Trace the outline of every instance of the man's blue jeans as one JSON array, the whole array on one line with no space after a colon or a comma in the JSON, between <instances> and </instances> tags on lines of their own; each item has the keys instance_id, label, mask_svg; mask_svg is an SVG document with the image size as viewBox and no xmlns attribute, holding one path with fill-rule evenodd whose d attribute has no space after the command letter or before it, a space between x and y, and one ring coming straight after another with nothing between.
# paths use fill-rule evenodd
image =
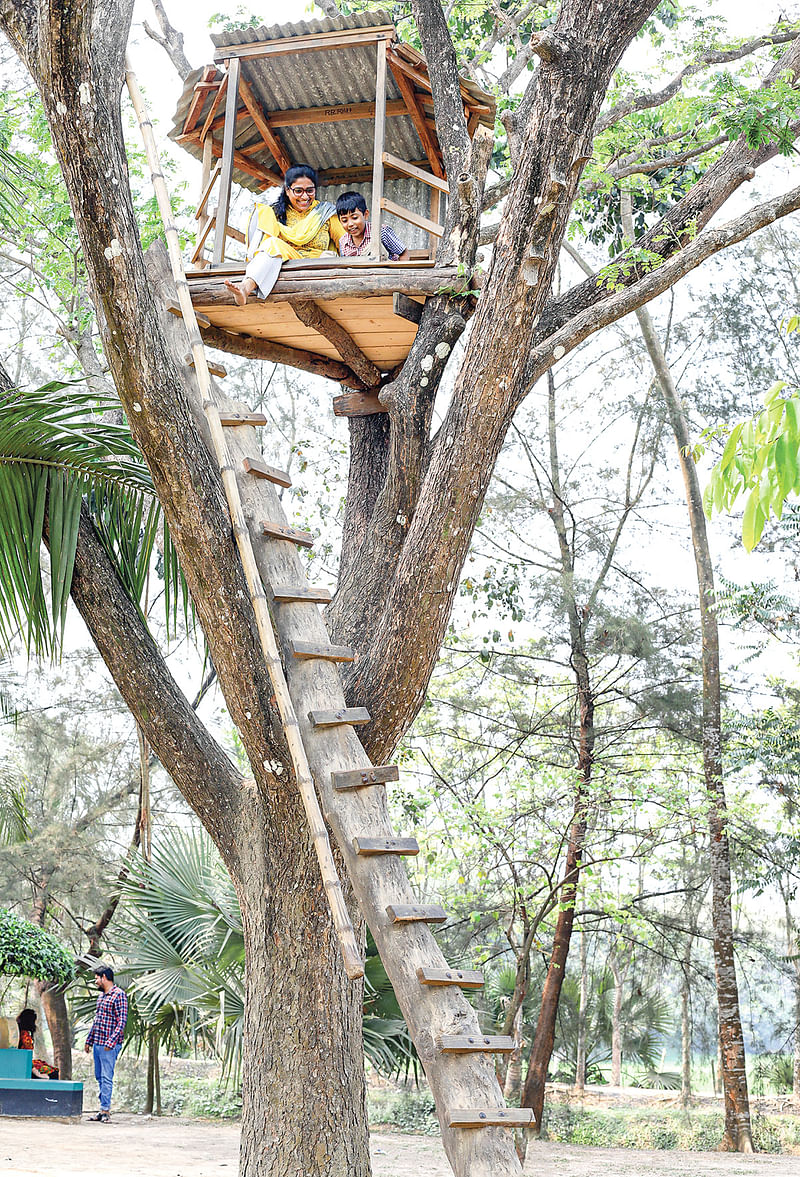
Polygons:
<instances>
[{"instance_id":1,"label":"man's blue jeans","mask_svg":"<svg viewBox=\"0 0 800 1177\"><path fill-rule=\"evenodd\" d=\"M108 1112L111 1104L114 1068L121 1046L117 1045L109 1049L95 1044L93 1047L95 1075L99 1085L99 1101L101 1110Z\"/></svg>"}]
</instances>

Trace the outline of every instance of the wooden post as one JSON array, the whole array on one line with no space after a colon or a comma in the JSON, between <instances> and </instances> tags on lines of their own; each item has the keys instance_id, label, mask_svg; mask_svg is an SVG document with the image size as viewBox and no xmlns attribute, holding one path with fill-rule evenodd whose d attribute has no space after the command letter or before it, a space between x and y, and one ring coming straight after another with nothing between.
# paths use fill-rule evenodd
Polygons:
<instances>
[{"instance_id":1,"label":"wooden post","mask_svg":"<svg viewBox=\"0 0 800 1177\"><path fill-rule=\"evenodd\" d=\"M381 204L383 196L384 168L383 158L385 139L387 54L387 40L381 37L377 42L375 117L371 208L371 237L369 255L379 262L380 258L380 236L382 212Z\"/></svg>"},{"instance_id":2,"label":"wooden post","mask_svg":"<svg viewBox=\"0 0 800 1177\"><path fill-rule=\"evenodd\" d=\"M240 63L238 58L233 58L228 63L228 80L222 154L222 171L220 179L220 189L214 236L213 265L218 265L224 262L224 258L234 161L234 145L236 130L236 110L238 102Z\"/></svg>"},{"instance_id":3,"label":"wooden post","mask_svg":"<svg viewBox=\"0 0 800 1177\"><path fill-rule=\"evenodd\" d=\"M430 219L438 224L442 224L441 217L441 194L438 189L432 188L430 194ZM435 257L439 239L433 234L429 232L428 237L429 253L431 257Z\"/></svg>"},{"instance_id":4,"label":"wooden post","mask_svg":"<svg viewBox=\"0 0 800 1177\"><path fill-rule=\"evenodd\" d=\"M201 202L210 181L213 167L212 139L210 135L203 142L203 151L200 192L199 201ZM205 211L199 221L195 243L199 244L210 219L210 215ZM205 268L209 263L202 252L195 259L199 268Z\"/></svg>"}]
</instances>

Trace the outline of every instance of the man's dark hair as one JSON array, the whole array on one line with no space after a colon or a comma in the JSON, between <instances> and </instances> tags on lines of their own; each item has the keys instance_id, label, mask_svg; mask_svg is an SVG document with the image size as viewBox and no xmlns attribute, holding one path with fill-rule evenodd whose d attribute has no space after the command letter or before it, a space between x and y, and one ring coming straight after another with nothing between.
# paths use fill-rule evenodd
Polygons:
<instances>
[{"instance_id":1,"label":"man's dark hair","mask_svg":"<svg viewBox=\"0 0 800 1177\"><path fill-rule=\"evenodd\" d=\"M95 976L102 976L114 983L114 971L110 966L104 965L100 965L93 970Z\"/></svg>"},{"instance_id":2,"label":"man's dark hair","mask_svg":"<svg viewBox=\"0 0 800 1177\"><path fill-rule=\"evenodd\" d=\"M338 196L336 202L336 211L339 216L343 213L359 210L363 213L367 213L367 204L362 194L355 191L347 191Z\"/></svg>"}]
</instances>

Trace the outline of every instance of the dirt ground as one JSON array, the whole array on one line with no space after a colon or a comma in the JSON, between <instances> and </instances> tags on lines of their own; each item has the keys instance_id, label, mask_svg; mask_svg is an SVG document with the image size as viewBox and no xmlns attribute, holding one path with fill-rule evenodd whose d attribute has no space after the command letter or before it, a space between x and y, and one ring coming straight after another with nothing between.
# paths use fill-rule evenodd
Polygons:
<instances>
[{"instance_id":1,"label":"dirt ground","mask_svg":"<svg viewBox=\"0 0 800 1177\"><path fill-rule=\"evenodd\" d=\"M154 1119L122 1114L109 1125L0 1119L0 1172L8 1177L93 1177L102 1170L119 1177L236 1177L239 1126L178 1119ZM532 1177L724 1177L800 1177L800 1157L758 1155L749 1157L697 1152L618 1150L536 1142L530 1146L525 1172ZM374 1177L451 1177L438 1139L376 1132L371 1138Z\"/></svg>"}]
</instances>

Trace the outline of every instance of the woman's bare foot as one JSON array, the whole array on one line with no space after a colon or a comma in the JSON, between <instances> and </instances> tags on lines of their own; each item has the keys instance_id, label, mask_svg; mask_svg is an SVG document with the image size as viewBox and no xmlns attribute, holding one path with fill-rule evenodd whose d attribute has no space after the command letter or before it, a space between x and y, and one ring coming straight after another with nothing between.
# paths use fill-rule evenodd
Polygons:
<instances>
[{"instance_id":1,"label":"woman's bare foot","mask_svg":"<svg viewBox=\"0 0 800 1177\"><path fill-rule=\"evenodd\" d=\"M245 307L248 297L255 290L256 286L252 279L246 278L239 284L233 282L229 280L224 280L224 284L232 292L236 306Z\"/></svg>"}]
</instances>

